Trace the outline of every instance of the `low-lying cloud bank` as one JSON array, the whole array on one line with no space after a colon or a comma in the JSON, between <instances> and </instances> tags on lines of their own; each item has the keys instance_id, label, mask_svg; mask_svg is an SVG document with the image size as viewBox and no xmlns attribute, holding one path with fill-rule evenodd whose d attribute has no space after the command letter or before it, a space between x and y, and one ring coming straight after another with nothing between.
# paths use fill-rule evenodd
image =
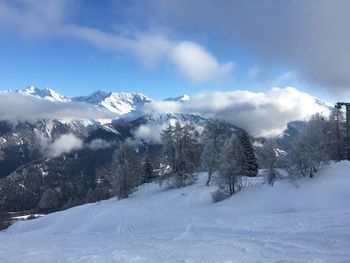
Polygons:
<instances>
[{"instance_id":1,"label":"low-lying cloud bank","mask_svg":"<svg viewBox=\"0 0 350 263\"><path fill-rule=\"evenodd\" d=\"M273 88L266 92L252 92L239 90L235 91L219 92L201 93L193 96L189 102L181 103L170 101L155 101L145 105L142 109L144 113L149 113L155 111L174 113L182 113L197 114L206 117L220 118L246 130L256 136L264 134L272 129L276 128L276 132L279 130L283 130L288 122L307 117L318 112L328 111L326 107L319 104L314 97L305 92L301 92L296 89L291 87L285 88Z\"/></svg>"},{"instance_id":2,"label":"low-lying cloud bank","mask_svg":"<svg viewBox=\"0 0 350 263\"><path fill-rule=\"evenodd\" d=\"M62 135L52 142L50 142L48 138L45 138L39 135L38 136L39 141L40 139L41 144L40 144L43 155L48 157L53 158L57 157L63 154L67 154L72 152L76 150L87 149L94 151L108 148L114 145L112 142L108 142L102 139L95 139L88 143L84 143L82 139L71 133Z\"/></svg>"},{"instance_id":3,"label":"low-lying cloud bank","mask_svg":"<svg viewBox=\"0 0 350 263\"><path fill-rule=\"evenodd\" d=\"M68 119L76 120L85 119L109 119L115 117L112 113L85 103L77 102L57 102L17 93L9 92L0 93L0 120L18 121L25 120L48 119Z\"/></svg>"},{"instance_id":4,"label":"low-lying cloud bank","mask_svg":"<svg viewBox=\"0 0 350 263\"><path fill-rule=\"evenodd\" d=\"M57 157L65 153L68 153L74 150L77 150L82 148L83 144L82 140L74 135L72 134L64 134L50 144L49 144L45 150L47 154L48 157Z\"/></svg>"},{"instance_id":5,"label":"low-lying cloud bank","mask_svg":"<svg viewBox=\"0 0 350 263\"><path fill-rule=\"evenodd\" d=\"M315 98L309 94L288 86L287 88L273 88L266 92L254 92L241 90L221 92L214 92L200 93L195 95L188 101L183 102L169 101L155 101L146 104L138 110L144 114L153 112L170 113L179 113L196 114L204 117L219 118L227 121L237 126L245 129L253 135L258 136L263 134L272 129L276 132L283 130L288 122L307 117L318 112L324 112L330 109L317 102ZM0 120L7 120L14 121L44 119L64 119L68 120L91 119L109 119L117 116L107 111L85 103L75 102L55 102L26 95L8 92L10 93L0 93ZM145 140L160 141L159 132L165 127L160 127L156 125L150 126L140 127L140 128L134 132L135 137ZM106 147L100 142L96 142L90 147Z\"/></svg>"}]
</instances>

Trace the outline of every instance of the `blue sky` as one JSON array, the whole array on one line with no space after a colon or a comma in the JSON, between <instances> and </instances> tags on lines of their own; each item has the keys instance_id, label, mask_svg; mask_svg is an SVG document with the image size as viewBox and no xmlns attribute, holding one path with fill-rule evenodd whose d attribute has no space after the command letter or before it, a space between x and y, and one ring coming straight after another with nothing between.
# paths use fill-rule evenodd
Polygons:
<instances>
[{"instance_id":1,"label":"blue sky","mask_svg":"<svg viewBox=\"0 0 350 263\"><path fill-rule=\"evenodd\" d=\"M192 95L202 91L216 91L245 90L265 92L275 86L283 87L292 86L328 100L347 92L347 76L341 70L335 71L334 67L344 68L348 63L344 58L343 46L334 41L327 45L321 45L306 38L302 28L297 35L288 21L289 12L304 10L309 11L320 5L301 5L302 1L290 1L289 9L285 8L276 1L267 1L261 9L260 1L251 1L250 5L234 4L230 1L221 1L218 5L213 1L192 1L184 7L185 1L159 1L155 0L137 1L77 1L33 0L0 0L0 89L19 89L31 85L41 88L50 87L68 96L74 96L88 94L98 89L108 91L130 91L141 92L153 98L158 99L186 94ZM322 27L334 14L326 14L316 25L309 23L313 27ZM299 20L310 22L304 17L299 14ZM334 55L334 62L330 58L329 53ZM320 15L315 14L316 21ZM319 36L327 35L326 31ZM335 48L340 54L334 53Z\"/></svg>"}]
</instances>

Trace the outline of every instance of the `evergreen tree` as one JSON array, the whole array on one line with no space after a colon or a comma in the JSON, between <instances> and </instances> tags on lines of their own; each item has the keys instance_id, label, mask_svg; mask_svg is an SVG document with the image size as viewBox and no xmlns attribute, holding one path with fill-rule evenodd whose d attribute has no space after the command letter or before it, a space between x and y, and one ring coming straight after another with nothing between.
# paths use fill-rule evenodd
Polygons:
<instances>
[{"instance_id":1,"label":"evergreen tree","mask_svg":"<svg viewBox=\"0 0 350 263\"><path fill-rule=\"evenodd\" d=\"M242 164L240 174L246 176L250 177L254 177L257 176L258 172L258 166L254 149L250 139L248 133L244 131L240 131L239 133L238 131L239 146L241 154L241 160Z\"/></svg>"},{"instance_id":2,"label":"evergreen tree","mask_svg":"<svg viewBox=\"0 0 350 263\"><path fill-rule=\"evenodd\" d=\"M153 166L149 157L149 155L146 155L146 156L143 163L143 172L142 179L143 183L147 183L151 181L154 177L153 168Z\"/></svg>"},{"instance_id":3,"label":"evergreen tree","mask_svg":"<svg viewBox=\"0 0 350 263\"><path fill-rule=\"evenodd\" d=\"M327 154L330 159L339 161L346 159L346 144L347 146L346 139L346 124L345 115L343 111L338 109L333 109L330 114L328 121L325 121L325 137L326 137L325 141L327 150Z\"/></svg>"}]
</instances>

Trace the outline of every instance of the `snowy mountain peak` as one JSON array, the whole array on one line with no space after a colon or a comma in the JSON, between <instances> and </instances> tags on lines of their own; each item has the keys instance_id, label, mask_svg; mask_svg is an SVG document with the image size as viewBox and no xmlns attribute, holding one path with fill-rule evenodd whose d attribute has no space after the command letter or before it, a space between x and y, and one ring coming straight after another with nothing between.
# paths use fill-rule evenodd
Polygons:
<instances>
[{"instance_id":1,"label":"snowy mountain peak","mask_svg":"<svg viewBox=\"0 0 350 263\"><path fill-rule=\"evenodd\" d=\"M190 96L189 96L185 94L183 95L178 97L172 98L168 98L163 100L166 101L182 102L186 102L190 100Z\"/></svg>"},{"instance_id":2,"label":"snowy mountain peak","mask_svg":"<svg viewBox=\"0 0 350 263\"><path fill-rule=\"evenodd\" d=\"M152 101L153 100L141 93L115 92L105 92L99 90L87 96L76 97L72 99L75 101L84 102L98 106L103 107L110 111L119 114L117 115L122 115L130 112L143 105Z\"/></svg>"},{"instance_id":3,"label":"snowy mountain peak","mask_svg":"<svg viewBox=\"0 0 350 263\"><path fill-rule=\"evenodd\" d=\"M70 98L59 93L50 88L40 89L34 86L30 86L22 90L15 91L21 94L24 94L33 96L46 99L53 101L59 101L63 102L66 101L70 101Z\"/></svg>"},{"instance_id":4,"label":"snowy mountain peak","mask_svg":"<svg viewBox=\"0 0 350 263\"><path fill-rule=\"evenodd\" d=\"M97 105L100 103L111 94L109 91L109 93L99 90L96 91L89 95L85 96L74 97L73 99L74 101L83 102L95 105Z\"/></svg>"}]
</instances>

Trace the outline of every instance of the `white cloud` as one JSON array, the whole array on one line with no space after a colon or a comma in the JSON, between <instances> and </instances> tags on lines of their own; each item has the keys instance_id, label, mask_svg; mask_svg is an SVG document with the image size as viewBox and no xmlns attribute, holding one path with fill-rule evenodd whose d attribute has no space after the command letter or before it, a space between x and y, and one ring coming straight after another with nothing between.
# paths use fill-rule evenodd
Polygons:
<instances>
[{"instance_id":1,"label":"white cloud","mask_svg":"<svg viewBox=\"0 0 350 263\"><path fill-rule=\"evenodd\" d=\"M161 111L173 113L185 113L196 114L208 117L221 118L237 126L245 129L255 136L260 135L269 130L275 128L283 130L288 122L309 116L315 113L326 111L325 107L321 106L317 104L315 98L307 93L298 91L297 89L290 87L285 88L274 88L266 92L235 91L221 92L201 93L193 96L189 102L181 103L153 102L144 106L143 110L146 114L152 111Z\"/></svg>"},{"instance_id":2,"label":"white cloud","mask_svg":"<svg viewBox=\"0 0 350 263\"><path fill-rule=\"evenodd\" d=\"M150 141L154 143L160 143L161 141L161 132L166 128L168 124L164 123L165 124L146 124L139 126L134 132L133 130L133 135L134 141L138 143L142 141Z\"/></svg>"},{"instance_id":3,"label":"white cloud","mask_svg":"<svg viewBox=\"0 0 350 263\"><path fill-rule=\"evenodd\" d=\"M185 41L177 44L170 54L170 58L174 64L179 70L181 72L191 80L194 82L204 82L220 78L218 79L224 78L233 73L234 65L232 62L222 65L220 65L216 58L201 46L194 42Z\"/></svg>"},{"instance_id":4,"label":"white cloud","mask_svg":"<svg viewBox=\"0 0 350 263\"><path fill-rule=\"evenodd\" d=\"M221 65L213 55L202 46L195 42L189 41L184 41L180 42L172 40L160 33L143 33L137 32L131 36L121 36L117 34L107 33L97 29L88 28L74 25L65 27L65 33L73 37L82 39L99 48L119 52L129 52L139 59L148 68L155 68L161 61L167 61L172 65L182 74L191 81L198 83L206 82L216 80L224 79L233 73L234 63L231 62Z\"/></svg>"},{"instance_id":5,"label":"white cloud","mask_svg":"<svg viewBox=\"0 0 350 263\"><path fill-rule=\"evenodd\" d=\"M77 150L82 148L83 144L82 140L72 134L64 134L57 139L51 144L48 145L46 149L47 155L47 156L52 157L57 157L61 155L62 154L71 152L73 150Z\"/></svg>"},{"instance_id":6,"label":"white cloud","mask_svg":"<svg viewBox=\"0 0 350 263\"><path fill-rule=\"evenodd\" d=\"M112 143L110 142L108 142L102 139L95 139L93 140L85 146L89 149L92 150L98 150L108 148L112 146Z\"/></svg>"},{"instance_id":7,"label":"white cloud","mask_svg":"<svg viewBox=\"0 0 350 263\"><path fill-rule=\"evenodd\" d=\"M180 41L171 39L161 30L150 29L141 31L124 27L124 32L107 32L100 29L80 25L69 21L71 13L74 13L75 5L72 1L64 0L60 1L50 0L18 0L11 2L4 2L0 0L0 32L10 32L14 34L18 34L26 38L65 37L78 39L89 43L97 48L114 52L131 54L142 62L143 65L150 69L157 67L159 63L166 62L178 69L181 74L190 80L196 82L205 82L223 78L232 73L234 67L232 62L221 65L215 57L201 45L197 43L188 41Z\"/></svg>"},{"instance_id":8,"label":"white cloud","mask_svg":"<svg viewBox=\"0 0 350 263\"><path fill-rule=\"evenodd\" d=\"M9 92L0 93L0 119L12 121L23 120L50 119L64 119L68 120L70 119L74 120L85 119L107 119L115 117L111 113L88 104L77 102L57 102L17 93Z\"/></svg>"}]
</instances>

